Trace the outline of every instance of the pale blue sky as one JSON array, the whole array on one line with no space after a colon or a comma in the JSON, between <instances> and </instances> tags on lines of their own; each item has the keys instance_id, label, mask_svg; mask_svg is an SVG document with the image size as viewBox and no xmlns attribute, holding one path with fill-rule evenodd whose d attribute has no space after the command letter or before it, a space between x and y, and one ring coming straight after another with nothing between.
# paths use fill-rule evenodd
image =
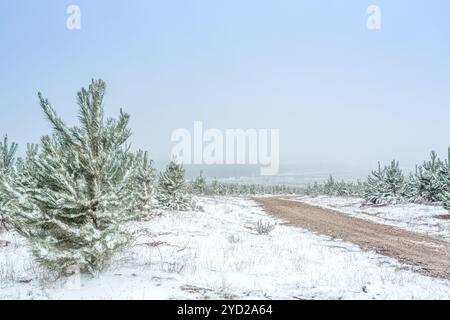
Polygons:
<instances>
[{"instance_id":1,"label":"pale blue sky","mask_svg":"<svg viewBox=\"0 0 450 320\"><path fill-rule=\"evenodd\" d=\"M176 128L192 128L194 120L202 120L207 128L279 128L281 132L281 163L310 163L315 161L373 166L377 160L387 161L395 157L407 165L422 161L433 148L445 157L450 141L450 1L380 1L334 1L192 0L70 1L0 0L0 134L7 133L24 148L25 142L34 142L50 129L39 108L36 93L41 90L62 116L72 122L76 119L75 93L82 86L88 85L91 78L102 77L109 84L106 105L108 115L115 115L120 107L132 115L133 147L149 149L156 160L168 159L171 147L170 134ZM382 11L382 30L372 32L366 28L366 8L371 4L379 5ZM77 31L66 30L66 9L69 4L80 5L82 17L82 29Z\"/></svg>"}]
</instances>

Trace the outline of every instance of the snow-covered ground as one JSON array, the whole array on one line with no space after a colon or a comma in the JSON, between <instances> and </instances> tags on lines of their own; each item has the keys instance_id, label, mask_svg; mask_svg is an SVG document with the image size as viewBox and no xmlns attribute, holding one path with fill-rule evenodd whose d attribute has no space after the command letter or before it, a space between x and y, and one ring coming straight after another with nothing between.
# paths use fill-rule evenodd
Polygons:
<instances>
[{"instance_id":1,"label":"snow-covered ground","mask_svg":"<svg viewBox=\"0 0 450 320\"><path fill-rule=\"evenodd\" d=\"M428 205L407 203L403 204L396 204L385 206L363 206L364 200L359 198L326 196L303 196L296 198L296 200L309 204L335 210L352 216L398 227L406 230L441 238L450 241L450 219L444 219L439 217L448 216L450 213L441 206L437 205Z\"/></svg>"},{"instance_id":2,"label":"snow-covered ground","mask_svg":"<svg viewBox=\"0 0 450 320\"><path fill-rule=\"evenodd\" d=\"M240 198L200 198L196 200L202 209L190 212L167 212L151 221L131 223L130 227L141 232L142 236L138 238L135 245L115 258L108 269L97 277L86 276L55 279L35 264L28 253L25 241L19 236L9 233L0 234L0 240L7 240L11 242L7 247L0 247L0 298L5 299L259 299L444 299L450 299L450 281L427 277L414 272L392 259L370 252L364 252L354 245L314 234L298 228L288 226L270 217L252 201ZM277 224L276 228L268 235L258 235L253 226L259 221Z\"/></svg>"}]
</instances>

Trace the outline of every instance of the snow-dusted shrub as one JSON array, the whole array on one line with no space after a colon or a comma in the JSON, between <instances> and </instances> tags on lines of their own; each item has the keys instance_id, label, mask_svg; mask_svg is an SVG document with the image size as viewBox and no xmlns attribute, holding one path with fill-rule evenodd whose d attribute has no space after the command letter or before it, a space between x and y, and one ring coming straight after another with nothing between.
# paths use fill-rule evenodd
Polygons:
<instances>
[{"instance_id":1,"label":"snow-dusted shrub","mask_svg":"<svg viewBox=\"0 0 450 320\"><path fill-rule=\"evenodd\" d=\"M254 228L258 235L267 235L269 234L275 229L276 225L269 222L264 223L261 220L256 223Z\"/></svg>"},{"instance_id":2,"label":"snow-dusted shrub","mask_svg":"<svg viewBox=\"0 0 450 320\"><path fill-rule=\"evenodd\" d=\"M82 89L78 94L80 126L68 127L44 98L39 94L40 105L53 128L52 134L42 137L39 148L29 147L26 158L18 166L18 170L2 186L2 193L6 193L10 201L8 211L15 229L29 241L32 252L37 261L49 269L64 272L69 268L78 267L81 271L94 272L102 269L113 254L127 245L132 238L122 223L128 219L127 200L130 171L132 162L125 144L131 134L128 128L129 116L121 111L118 120L110 119L104 121L103 102L105 84L102 80L93 81L88 90Z\"/></svg>"},{"instance_id":3,"label":"snow-dusted shrub","mask_svg":"<svg viewBox=\"0 0 450 320\"><path fill-rule=\"evenodd\" d=\"M185 180L185 172L182 164L172 160L166 168L165 171L160 173L159 177L157 197L158 205L161 209L185 211L190 209L191 201L187 191L187 186Z\"/></svg>"}]
</instances>

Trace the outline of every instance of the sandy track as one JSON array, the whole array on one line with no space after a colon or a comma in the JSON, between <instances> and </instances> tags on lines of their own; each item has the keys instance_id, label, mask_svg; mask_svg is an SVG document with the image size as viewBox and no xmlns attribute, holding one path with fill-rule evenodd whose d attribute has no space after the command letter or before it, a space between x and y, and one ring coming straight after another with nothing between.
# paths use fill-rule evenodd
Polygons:
<instances>
[{"instance_id":1,"label":"sandy track","mask_svg":"<svg viewBox=\"0 0 450 320\"><path fill-rule=\"evenodd\" d=\"M321 208L290 200L277 198L254 198L266 211L281 219L285 220L290 224L314 232L353 243L366 250L372 250L380 254L394 258L404 263L420 267L420 272L426 275L443 278L450 279L450 243L439 239L414 233L390 226L353 217L327 209Z\"/></svg>"}]
</instances>

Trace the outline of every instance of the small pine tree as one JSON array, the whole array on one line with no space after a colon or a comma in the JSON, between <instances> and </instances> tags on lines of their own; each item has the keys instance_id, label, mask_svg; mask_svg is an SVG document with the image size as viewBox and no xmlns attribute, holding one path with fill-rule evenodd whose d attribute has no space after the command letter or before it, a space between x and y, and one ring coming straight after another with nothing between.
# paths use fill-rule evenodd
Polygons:
<instances>
[{"instance_id":1,"label":"small pine tree","mask_svg":"<svg viewBox=\"0 0 450 320\"><path fill-rule=\"evenodd\" d=\"M9 207L15 229L30 242L32 252L38 262L50 269L63 273L70 267L77 267L83 272L96 272L102 269L113 254L128 244L131 239L130 235L123 225L127 219L126 202L128 179L131 163L126 142L131 134L128 128L129 116L121 111L118 120L110 119L104 122L103 103L105 84L102 80L93 81L88 90L82 89L78 94L80 126L69 128L58 116L47 100L39 94L40 105L53 128L53 135L42 137L39 150L30 146L26 159L21 163L20 168L3 186L3 190L7 193L11 200Z\"/></svg>"},{"instance_id":2,"label":"small pine tree","mask_svg":"<svg viewBox=\"0 0 450 320\"><path fill-rule=\"evenodd\" d=\"M393 160L390 165L386 167L385 172L385 182L388 191L392 198L401 198L403 193L404 187L404 183L405 179L402 171L399 166L399 162L394 160Z\"/></svg>"},{"instance_id":3,"label":"small pine tree","mask_svg":"<svg viewBox=\"0 0 450 320\"><path fill-rule=\"evenodd\" d=\"M313 193L314 195L318 195L323 193L323 187L316 181L315 181L312 188L313 189Z\"/></svg>"},{"instance_id":4,"label":"small pine tree","mask_svg":"<svg viewBox=\"0 0 450 320\"><path fill-rule=\"evenodd\" d=\"M221 186L217 179L218 178L214 178L214 179L210 186L210 193L214 195L219 195L221 191ZM239 185L238 188L240 187ZM238 192L239 194L239 191Z\"/></svg>"},{"instance_id":5,"label":"small pine tree","mask_svg":"<svg viewBox=\"0 0 450 320\"><path fill-rule=\"evenodd\" d=\"M200 173L198 177L193 181L192 186L192 191L193 193L198 195L202 195L206 193L207 186L205 178L203 176L203 171L200 171Z\"/></svg>"},{"instance_id":6,"label":"small pine tree","mask_svg":"<svg viewBox=\"0 0 450 320\"><path fill-rule=\"evenodd\" d=\"M449 174L449 168L447 163L439 159L436 152L432 151L430 160L424 162L422 166L420 166L416 177L418 185L417 186L417 197L418 197L428 202L438 202L445 201L446 195L450 190L448 178Z\"/></svg>"},{"instance_id":7,"label":"small pine tree","mask_svg":"<svg viewBox=\"0 0 450 320\"><path fill-rule=\"evenodd\" d=\"M132 167L129 178L128 193L128 199L127 203L129 204L130 218L141 218L142 216L150 214L152 210L156 207L156 171L153 166L153 162L149 158L148 152L138 151L136 154L132 155Z\"/></svg>"},{"instance_id":8,"label":"small pine tree","mask_svg":"<svg viewBox=\"0 0 450 320\"><path fill-rule=\"evenodd\" d=\"M365 199L370 203L375 204L384 204L401 200L404 187L404 176L399 166L398 161L393 160L390 165L382 169L380 163L378 163L378 169L371 174L368 178L364 194Z\"/></svg>"},{"instance_id":9,"label":"small pine tree","mask_svg":"<svg viewBox=\"0 0 450 320\"><path fill-rule=\"evenodd\" d=\"M418 173L419 169L417 165L416 165L414 173L409 173L409 175L405 180L404 196L411 202L420 202L420 197L418 197L418 187L419 183L418 178Z\"/></svg>"},{"instance_id":10,"label":"small pine tree","mask_svg":"<svg viewBox=\"0 0 450 320\"><path fill-rule=\"evenodd\" d=\"M159 177L157 198L158 204L160 208L170 210L185 211L190 208L190 202L191 202L186 190L185 173L184 169L182 165L173 160L170 162L165 171L160 173Z\"/></svg>"},{"instance_id":11,"label":"small pine tree","mask_svg":"<svg viewBox=\"0 0 450 320\"><path fill-rule=\"evenodd\" d=\"M323 189L324 194L329 195L333 195L335 191L336 185L336 183L332 175L330 175L328 179L325 183L324 186L324 191Z\"/></svg>"},{"instance_id":12,"label":"small pine tree","mask_svg":"<svg viewBox=\"0 0 450 320\"><path fill-rule=\"evenodd\" d=\"M7 180L8 176L11 175L14 169L15 161L15 155L17 151L18 145L14 142L10 144L6 135L3 142L0 142L0 183ZM0 230L3 226L3 228L8 229L9 220L6 215L7 207L9 202L8 195L0 192Z\"/></svg>"}]
</instances>

